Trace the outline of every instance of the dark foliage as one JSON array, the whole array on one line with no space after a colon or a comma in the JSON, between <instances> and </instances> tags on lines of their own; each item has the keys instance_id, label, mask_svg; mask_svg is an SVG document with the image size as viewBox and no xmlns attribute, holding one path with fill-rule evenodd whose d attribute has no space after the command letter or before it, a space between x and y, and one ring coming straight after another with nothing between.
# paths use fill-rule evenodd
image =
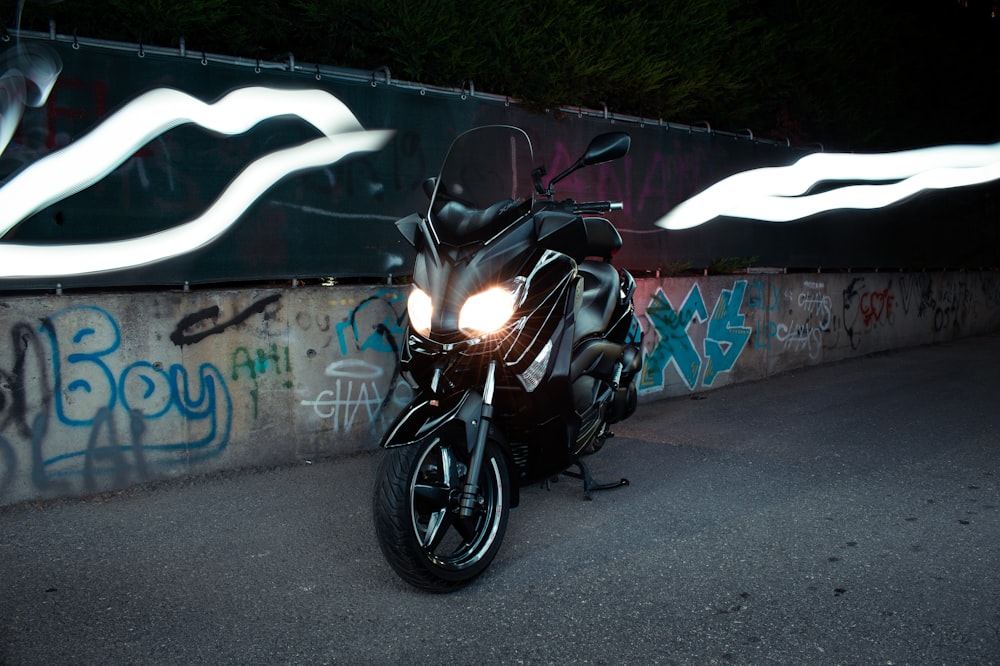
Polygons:
<instances>
[{"instance_id":1,"label":"dark foliage","mask_svg":"<svg viewBox=\"0 0 1000 666\"><path fill-rule=\"evenodd\" d=\"M508 95L536 108L559 106L608 107L617 112L689 123L707 120L719 128L752 128L756 134L804 143L817 141L844 149L896 148L944 142L997 140L1000 36L990 1L915 0L904 4L879 0L841 0L835 3L791 0L640 0L626 4L575 0L542 3L532 0L143 0L1 0L1 25L45 32L53 19L60 33L175 47L183 35L190 49L278 61L291 51L299 62L369 69L387 65L394 77L455 88L471 79L478 90Z\"/></svg>"}]
</instances>

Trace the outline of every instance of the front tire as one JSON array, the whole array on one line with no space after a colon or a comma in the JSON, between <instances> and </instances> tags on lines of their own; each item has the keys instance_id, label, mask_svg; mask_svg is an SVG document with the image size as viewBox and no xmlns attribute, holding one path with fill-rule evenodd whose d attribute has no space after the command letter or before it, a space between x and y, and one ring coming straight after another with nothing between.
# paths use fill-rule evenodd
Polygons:
<instances>
[{"instance_id":1,"label":"front tire","mask_svg":"<svg viewBox=\"0 0 1000 666\"><path fill-rule=\"evenodd\" d=\"M377 537L385 558L402 579L421 589L432 592L449 592L463 587L484 572L499 550L506 528L510 505L510 485L507 461L500 447L493 441L487 440L480 474L477 506L472 517L462 518L458 512L462 488L466 481L469 458L464 442L452 444L437 436L426 444L393 448L384 453L376 471L373 510Z\"/></svg>"}]
</instances>

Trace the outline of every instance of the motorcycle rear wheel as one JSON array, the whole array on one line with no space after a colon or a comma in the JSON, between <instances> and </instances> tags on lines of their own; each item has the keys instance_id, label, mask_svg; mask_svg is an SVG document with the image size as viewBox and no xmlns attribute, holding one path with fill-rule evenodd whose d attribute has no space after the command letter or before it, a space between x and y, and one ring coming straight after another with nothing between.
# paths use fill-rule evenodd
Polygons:
<instances>
[{"instance_id":1,"label":"motorcycle rear wheel","mask_svg":"<svg viewBox=\"0 0 1000 666\"><path fill-rule=\"evenodd\" d=\"M432 592L450 592L465 586L485 571L499 550L506 528L510 505L509 473L506 458L497 444L487 440L479 481L479 490L475 512L470 518L460 517L458 510L462 488L466 481L469 456L463 443L452 444L436 438L426 445L395 448L384 453L377 468L373 508L376 532L381 549L387 561L402 579L418 588Z\"/></svg>"}]
</instances>

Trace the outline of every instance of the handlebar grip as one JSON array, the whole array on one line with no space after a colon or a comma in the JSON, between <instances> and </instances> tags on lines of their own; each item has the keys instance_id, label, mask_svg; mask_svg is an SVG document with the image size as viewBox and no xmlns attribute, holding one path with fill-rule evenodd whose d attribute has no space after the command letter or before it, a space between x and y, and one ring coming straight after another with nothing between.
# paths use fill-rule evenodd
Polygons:
<instances>
[{"instance_id":1,"label":"handlebar grip","mask_svg":"<svg viewBox=\"0 0 1000 666\"><path fill-rule=\"evenodd\" d=\"M607 212L613 210L623 210L624 206L622 201L596 201L594 202L579 202L574 204L574 210L579 213L588 213L586 212L598 213Z\"/></svg>"}]
</instances>

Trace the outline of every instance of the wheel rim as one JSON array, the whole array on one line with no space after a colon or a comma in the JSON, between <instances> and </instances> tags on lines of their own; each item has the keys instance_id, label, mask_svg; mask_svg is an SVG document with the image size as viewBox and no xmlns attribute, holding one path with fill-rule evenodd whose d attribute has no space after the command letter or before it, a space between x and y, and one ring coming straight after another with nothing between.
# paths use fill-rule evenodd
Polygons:
<instances>
[{"instance_id":1,"label":"wheel rim","mask_svg":"<svg viewBox=\"0 0 1000 666\"><path fill-rule=\"evenodd\" d=\"M494 456L484 456L479 482L478 506L470 518L462 518L458 512L460 495L467 476L467 460L458 456L453 448L437 440L422 453L411 482L409 492L413 530L421 549L430 562L440 568L457 571L473 566L484 557L495 540L501 523L501 509L504 500L500 469Z\"/></svg>"}]
</instances>

